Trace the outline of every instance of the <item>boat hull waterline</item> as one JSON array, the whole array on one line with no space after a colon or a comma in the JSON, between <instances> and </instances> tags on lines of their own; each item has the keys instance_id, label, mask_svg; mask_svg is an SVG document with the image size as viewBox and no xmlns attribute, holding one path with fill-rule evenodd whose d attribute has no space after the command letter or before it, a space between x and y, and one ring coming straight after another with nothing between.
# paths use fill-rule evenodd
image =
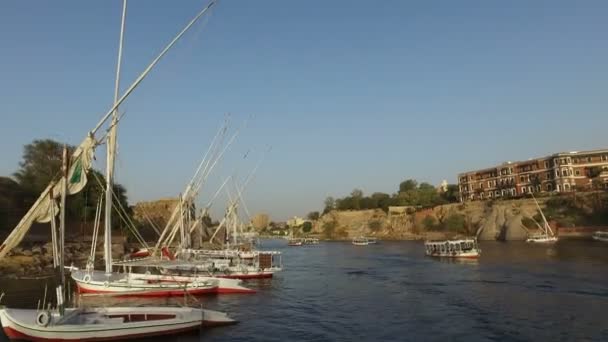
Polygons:
<instances>
[{"instance_id":1,"label":"boat hull waterline","mask_svg":"<svg viewBox=\"0 0 608 342\"><path fill-rule=\"evenodd\" d=\"M246 294L255 293L256 291L240 285L240 280L234 279L203 277L165 276L142 274L124 274L122 278L108 280L104 272L100 271L73 271L72 278L76 283L79 293L100 294L109 294L117 296L132 297L161 297L182 296L187 293L195 296L213 294Z\"/></svg>"},{"instance_id":2,"label":"boat hull waterline","mask_svg":"<svg viewBox=\"0 0 608 342\"><path fill-rule=\"evenodd\" d=\"M141 307L136 308L126 307L113 307L107 308L67 309L64 321L59 324L61 318L57 312L46 312L48 319L46 324L36 323L42 311L30 309L0 309L0 318L5 334L11 339L34 341L108 341L166 335L198 330L206 326L227 325L237 323L225 314L217 311L188 308Z\"/></svg>"}]
</instances>

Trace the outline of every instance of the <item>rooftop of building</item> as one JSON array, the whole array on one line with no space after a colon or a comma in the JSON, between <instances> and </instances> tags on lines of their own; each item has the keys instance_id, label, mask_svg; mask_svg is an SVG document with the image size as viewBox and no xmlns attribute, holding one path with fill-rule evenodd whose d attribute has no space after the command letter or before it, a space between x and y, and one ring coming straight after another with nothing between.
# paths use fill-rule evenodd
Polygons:
<instances>
[{"instance_id":1,"label":"rooftop of building","mask_svg":"<svg viewBox=\"0 0 608 342\"><path fill-rule=\"evenodd\" d=\"M519 165L536 162L540 160L546 159L550 159L556 157L568 156L579 155L600 154L604 153L608 153L608 149L594 149L596 150L579 151L559 152L539 157L534 158L530 158L526 160L512 161L507 161L497 165L491 167L475 170L459 173L458 176L459 179L464 176L472 174L476 174L480 173L491 172L497 169L505 166L514 165L514 166Z\"/></svg>"}]
</instances>

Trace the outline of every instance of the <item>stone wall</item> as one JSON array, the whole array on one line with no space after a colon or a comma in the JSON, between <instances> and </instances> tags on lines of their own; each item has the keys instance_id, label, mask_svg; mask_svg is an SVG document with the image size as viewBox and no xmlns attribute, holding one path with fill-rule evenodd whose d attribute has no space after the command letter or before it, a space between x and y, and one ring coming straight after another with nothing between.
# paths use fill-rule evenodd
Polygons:
<instances>
[{"instance_id":1,"label":"stone wall","mask_svg":"<svg viewBox=\"0 0 608 342\"><path fill-rule=\"evenodd\" d=\"M160 230L164 229L173 211L179 204L179 198L166 198L160 200L136 203L132 208L133 212L133 217L140 229L140 233L148 240L157 237L153 230L152 225L153 225Z\"/></svg>"}]
</instances>

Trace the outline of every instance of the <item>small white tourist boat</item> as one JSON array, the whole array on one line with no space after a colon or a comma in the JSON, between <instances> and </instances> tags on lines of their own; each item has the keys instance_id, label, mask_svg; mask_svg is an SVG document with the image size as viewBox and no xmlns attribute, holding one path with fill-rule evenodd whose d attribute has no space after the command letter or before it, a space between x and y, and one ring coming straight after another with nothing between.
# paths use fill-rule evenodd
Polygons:
<instances>
[{"instance_id":1,"label":"small white tourist boat","mask_svg":"<svg viewBox=\"0 0 608 342\"><path fill-rule=\"evenodd\" d=\"M319 243L319 239L315 238L304 238L303 243L305 245L318 245Z\"/></svg>"},{"instance_id":2,"label":"small white tourist boat","mask_svg":"<svg viewBox=\"0 0 608 342\"><path fill-rule=\"evenodd\" d=\"M597 241L608 242L608 231L597 231L593 233L592 238Z\"/></svg>"},{"instance_id":3,"label":"small white tourist boat","mask_svg":"<svg viewBox=\"0 0 608 342\"><path fill-rule=\"evenodd\" d=\"M367 245L375 243L375 240L372 242L369 241L371 240L365 237L355 237L357 238L353 238L352 243L353 245L360 246L367 246Z\"/></svg>"},{"instance_id":4,"label":"small white tourist boat","mask_svg":"<svg viewBox=\"0 0 608 342\"><path fill-rule=\"evenodd\" d=\"M288 246L303 246L304 243L302 239L295 238L293 239L289 239L288 242Z\"/></svg>"},{"instance_id":5,"label":"small white tourist boat","mask_svg":"<svg viewBox=\"0 0 608 342\"><path fill-rule=\"evenodd\" d=\"M529 243L542 244L552 244L557 242L558 240L557 236L555 236L540 207L536 199L532 193L532 196L536 204L537 208L540 213L543 220L543 226L539 226L538 222L534 221L538 227L541 233L534 234L529 236L525 241Z\"/></svg>"},{"instance_id":6,"label":"small white tourist boat","mask_svg":"<svg viewBox=\"0 0 608 342\"><path fill-rule=\"evenodd\" d=\"M478 245L476 239L469 239L450 240L432 241L425 241L425 251L427 256L453 258L477 258L481 255L481 250Z\"/></svg>"}]
</instances>

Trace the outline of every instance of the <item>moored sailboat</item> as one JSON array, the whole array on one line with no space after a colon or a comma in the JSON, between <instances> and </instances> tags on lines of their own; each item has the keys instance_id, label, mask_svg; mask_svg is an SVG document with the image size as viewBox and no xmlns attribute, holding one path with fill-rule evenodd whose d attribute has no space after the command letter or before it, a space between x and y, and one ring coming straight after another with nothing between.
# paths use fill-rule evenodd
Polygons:
<instances>
[{"instance_id":1,"label":"moored sailboat","mask_svg":"<svg viewBox=\"0 0 608 342\"><path fill-rule=\"evenodd\" d=\"M117 108L139 84L151 69L177 40L214 4L212 0L180 33L150 65L128 89L122 97L118 98L117 86L114 105L68 159L67 149L64 149L62 172L59 180L51 182L0 247L0 259L19 244L34 222L50 222L53 251L53 262L59 282L55 292L57 306L53 308L45 303L37 309L17 309L0 307L0 321L7 336L11 339L38 341L98 341L115 340L163 335L199 329L205 324L215 325L236 323L224 313L196 308L182 307L139 307L67 308L64 300L65 286L64 267L65 211L66 197L80 192L87 183L87 174L90 169L95 147L101 144L95 137L96 132L113 115L112 126L109 130L110 137L118 121ZM123 4L121 34L121 46L126 12L126 0ZM111 265L111 253L106 253L106 265ZM57 211L59 211L59 230L55 225ZM117 85L120 67L117 70ZM106 240L106 251L110 249ZM55 203L60 197L60 204Z\"/></svg>"},{"instance_id":2,"label":"moored sailboat","mask_svg":"<svg viewBox=\"0 0 608 342\"><path fill-rule=\"evenodd\" d=\"M543 225L541 226L535 221L536 224L541 232L536 234L529 235L525 242L531 243L542 244L550 244L558 242L558 237L554 235L554 234L545 216L536 199L532 193L532 196L543 221Z\"/></svg>"},{"instance_id":3,"label":"moored sailboat","mask_svg":"<svg viewBox=\"0 0 608 342\"><path fill-rule=\"evenodd\" d=\"M170 220L157 243L156 250L169 249L175 236L181 236L173 263L164 263L158 266L164 274L171 275L191 276L204 274L221 279L220 283L228 280L270 278L277 272L282 270L282 260L281 252L277 251L257 250L243 231L243 224L239 221L238 210L244 188L248 183L257 167L248 175L242 188L237 187L237 194L235 198L228 193L230 201L224 217L209 239L207 245L212 244L220 249L193 248L190 233L197 229L202 231L205 226L203 219L212 202L206 206L198 219L193 222L190 216L191 212L185 208L191 208L194 197L211 168L217 162L217 158L212 164L208 161L202 171L202 176L198 176L205 159L201 163L191 182L182 196L179 207L175 208ZM220 231L224 232L224 238L217 238ZM227 182L227 180L218 191L216 195Z\"/></svg>"},{"instance_id":4,"label":"moored sailboat","mask_svg":"<svg viewBox=\"0 0 608 342\"><path fill-rule=\"evenodd\" d=\"M256 292L241 286L238 282L224 281L204 276L184 277L176 280L161 274L155 274L156 265L152 264L142 273L132 272L132 266L124 273L115 272L112 258L111 241L112 211L113 207L113 181L115 150L116 149L117 103L112 113L113 118L107 137L107 155L104 224L105 231L104 236L104 249L105 271L93 270L96 243L93 239L91 258L85 270L72 269L71 277L75 281L78 291L82 293L102 293L120 296L180 296L186 294L195 295L225 293L251 293ZM211 3L197 15L163 51L151 65L155 64L194 22L204 14L215 2ZM118 84L120 65L120 47L117 74L115 100L118 101ZM147 245L146 249L138 255L147 255ZM143 75L150 71L149 66ZM139 242L146 243L141 238Z\"/></svg>"}]
</instances>

